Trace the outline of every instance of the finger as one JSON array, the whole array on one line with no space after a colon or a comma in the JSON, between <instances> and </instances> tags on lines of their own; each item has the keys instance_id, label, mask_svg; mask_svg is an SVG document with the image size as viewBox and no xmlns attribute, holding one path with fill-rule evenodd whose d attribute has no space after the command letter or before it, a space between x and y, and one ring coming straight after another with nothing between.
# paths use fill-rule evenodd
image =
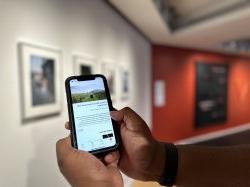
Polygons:
<instances>
[{"instance_id":1,"label":"finger","mask_svg":"<svg viewBox=\"0 0 250 187\"><path fill-rule=\"evenodd\" d=\"M73 147L72 149L71 142L69 135L68 137L61 139L58 141L57 140L56 146L56 150L58 161L59 161L66 155L71 151L72 151Z\"/></svg>"},{"instance_id":2,"label":"finger","mask_svg":"<svg viewBox=\"0 0 250 187\"><path fill-rule=\"evenodd\" d=\"M110 153L104 157L104 161L106 164L110 164L114 162L118 162L120 156L118 151L117 151Z\"/></svg>"},{"instance_id":3,"label":"finger","mask_svg":"<svg viewBox=\"0 0 250 187\"><path fill-rule=\"evenodd\" d=\"M111 111L110 114L112 119L116 121L122 121L124 117L124 115L121 110L119 111Z\"/></svg>"},{"instance_id":4,"label":"finger","mask_svg":"<svg viewBox=\"0 0 250 187\"><path fill-rule=\"evenodd\" d=\"M126 107L119 111L113 111L110 113L113 120L121 122L121 121L125 122L125 125L128 129L133 130L139 130L145 126L146 126L146 124L142 118L135 112L131 109L127 107Z\"/></svg>"},{"instance_id":5,"label":"finger","mask_svg":"<svg viewBox=\"0 0 250 187\"><path fill-rule=\"evenodd\" d=\"M70 123L68 122L65 123L65 128L68 130L72 129L70 127Z\"/></svg>"},{"instance_id":6,"label":"finger","mask_svg":"<svg viewBox=\"0 0 250 187\"><path fill-rule=\"evenodd\" d=\"M126 121L131 119L132 118L136 118L134 117L140 118L131 108L127 107L124 108L118 111L112 111L110 112L112 119L116 120L117 121L122 121L122 120L126 122Z\"/></svg>"}]
</instances>

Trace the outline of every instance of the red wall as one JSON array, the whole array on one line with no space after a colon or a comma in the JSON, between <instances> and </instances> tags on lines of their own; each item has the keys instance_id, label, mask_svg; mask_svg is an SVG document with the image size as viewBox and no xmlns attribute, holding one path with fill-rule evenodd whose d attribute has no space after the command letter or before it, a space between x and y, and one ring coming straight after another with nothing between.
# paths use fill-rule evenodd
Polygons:
<instances>
[{"instance_id":1,"label":"red wall","mask_svg":"<svg viewBox=\"0 0 250 187\"><path fill-rule=\"evenodd\" d=\"M160 46L153 46L152 59L153 82L160 79L166 81L166 106L159 108L152 103L153 109L153 133L156 138L167 141L173 141L189 137L196 135L214 131L239 125L250 122L250 58L237 56L220 54L208 52ZM226 123L222 124L214 124L209 127L195 129L194 125L195 113L195 63L198 61L225 63L229 63L228 98L228 119ZM151 94L154 98L154 93Z\"/></svg>"}]
</instances>

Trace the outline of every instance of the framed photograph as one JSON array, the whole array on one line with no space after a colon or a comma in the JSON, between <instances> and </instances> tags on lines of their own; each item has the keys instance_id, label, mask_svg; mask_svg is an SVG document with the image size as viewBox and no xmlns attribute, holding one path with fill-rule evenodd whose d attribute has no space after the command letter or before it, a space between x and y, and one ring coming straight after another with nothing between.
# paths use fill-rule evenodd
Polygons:
<instances>
[{"instance_id":1,"label":"framed photograph","mask_svg":"<svg viewBox=\"0 0 250 187\"><path fill-rule=\"evenodd\" d=\"M112 101L116 101L117 99L117 67L114 63L108 62L103 62L101 65L101 70L103 74L106 78L107 80L110 93Z\"/></svg>"},{"instance_id":2,"label":"framed photograph","mask_svg":"<svg viewBox=\"0 0 250 187\"><path fill-rule=\"evenodd\" d=\"M120 85L119 83L120 87L121 95L121 100L127 100L129 99L130 87L130 74L128 68L122 67L120 67Z\"/></svg>"},{"instance_id":3,"label":"framed photograph","mask_svg":"<svg viewBox=\"0 0 250 187\"><path fill-rule=\"evenodd\" d=\"M23 121L27 120L44 117L60 113L61 109L60 84L61 86L60 77L61 51L44 47L38 46L26 43L20 43L18 44L21 69L21 75L20 80L22 87L22 105Z\"/></svg>"},{"instance_id":4,"label":"framed photograph","mask_svg":"<svg viewBox=\"0 0 250 187\"><path fill-rule=\"evenodd\" d=\"M94 58L86 56L74 55L75 72L76 75L86 75L95 74L96 72L97 67L96 66L96 60Z\"/></svg>"}]
</instances>

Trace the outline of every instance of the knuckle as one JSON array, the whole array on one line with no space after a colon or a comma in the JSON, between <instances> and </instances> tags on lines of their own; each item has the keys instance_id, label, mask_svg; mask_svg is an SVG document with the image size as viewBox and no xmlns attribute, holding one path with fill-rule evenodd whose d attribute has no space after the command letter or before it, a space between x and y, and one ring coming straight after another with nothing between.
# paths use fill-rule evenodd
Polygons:
<instances>
[{"instance_id":1,"label":"knuckle","mask_svg":"<svg viewBox=\"0 0 250 187\"><path fill-rule=\"evenodd\" d=\"M122 109L125 111L123 112L130 112L131 110L131 108L130 107L126 107Z\"/></svg>"}]
</instances>

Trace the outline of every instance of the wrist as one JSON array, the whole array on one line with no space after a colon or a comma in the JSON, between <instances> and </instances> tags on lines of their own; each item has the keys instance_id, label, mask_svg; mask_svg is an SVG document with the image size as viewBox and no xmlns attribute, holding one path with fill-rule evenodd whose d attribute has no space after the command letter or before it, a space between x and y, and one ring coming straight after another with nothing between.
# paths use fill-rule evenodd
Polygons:
<instances>
[{"instance_id":1,"label":"wrist","mask_svg":"<svg viewBox=\"0 0 250 187\"><path fill-rule=\"evenodd\" d=\"M167 156L167 160L165 162L165 168L163 173L160 179L159 183L164 186L172 186L175 184L177 175L178 167L178 152L177 148L174 144L170 143L166 143L165 146L165 155Z\"/></svg>"},{"instance_id":2,"label":"wrist","mask_svg":"<svg viewBox=\"0 0 250 187\"><path fill-rule=\"evenodd\" d=\"M150 173L148 179L154 181L159 182L162 175L164 171L165 167L166 157L166 153L164 143L158 142L159 141L155 141L154 146L155 146L155 150L153 156L151 164L151 167L149 171Z\"/></svg>"}]
</instances>

